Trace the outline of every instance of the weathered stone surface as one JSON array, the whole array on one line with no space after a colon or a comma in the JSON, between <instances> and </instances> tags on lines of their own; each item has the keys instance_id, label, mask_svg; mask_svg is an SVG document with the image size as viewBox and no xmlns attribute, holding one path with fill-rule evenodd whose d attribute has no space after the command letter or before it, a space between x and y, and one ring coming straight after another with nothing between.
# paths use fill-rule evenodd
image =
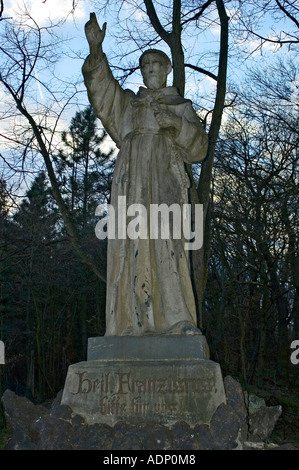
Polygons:
<instances>
[{"instance_id":1,"label":"weathered stone surface","mask_svg":"<svg viewBox=\"0 0 299 470\"><path fill-rule=\"evenodd\" d=\"M113 431L112 450L138 450L142 449L141 437L136 431L136 427L128 423L120 421L113 427Z\"/></svg>"},{"instance_id":2,"label":"weathered stone surface","mask_svg":"<svg viewBox=\"0 0 299 470\"><path fill-rule=\"evenodd\" d=\"M258 396L254 394L250 394L248 398L248 411L250 415L253 414L261 408L266 406L265 400L261 397Z\"/></svg>"},{"instance_id":3,"label":"weathered stone surface","mask_svg":"<svg viewBox=\"0 0 299 470\"><path fill-rule=\"evenodd\" d=\"M172 428L173 442L173 448L180 450L202 450L204 449L200 443L197 433L186 423L181 421L176 423Z\"/></svg>"},{"instance_id":4,"label":"weathered stone surface","mask_svg":"<svg viewBox=\"0 0 299 470\"><path fill-rule=\"evenodd\" d=\"M254 442L263 441L267 441L271 435L278 420L282 412L282 408L280 405L267 407L264 400L252 394L249 398L249 434L250 440Z\"/></svg>"},{"instance_id":5,"label":"weathered stone surface","mask_svg":"<svg viewBox=\"0 0 299 470\"><path fill-rule=\"evenodd\" d=\"M73 434L71 437L71 441L73 449L82 450L99 450L112 449L113 445L114 433L112 428L104 424L96 424L89 426L85 424L80 426L73 426Z\"/></svg>"},{"instance_id":6,"label":"weathered stone surface","mask_svg":"<svg viewBox=\"0 0 299 470\"><path fill-rule=\"evenodd\" d=\"M285 443L287 444L283 444L279 446L277 446L272 450L289 450L287 451L294 450L298 450L298 447L297 447L290 443Z\"/></svg>"},{"instance_id":7,"label":"weathered stone surface","mask_svg":"<svg viewBox=\"0 0 299 470\"><path fill-rule=\"evenodd\" d=\"M172 426L165 426L161 424L151 424L141 420L137 425L120 420L112 427L106 424L98 424L88 425L81 416L76 415L66 406L60 404L61 392L57 395L50 408L35 405L28 400L19 397L7 389L2 399L6 417L12 427L12 435L4 449L25 450L149 450L194 450L219 450L230 449L261 450L282 449L295 450L295 446L289 445L277 446L262 442L243 441L237 432L240 425L240 415L232 405L237 402L241 406L241 401L236 400L238 395L240 400L242 395L234 394L234 391L238 391L238 383L229 379L224 383L230 383L231 387L227 397L227 404L221 404L213 415L210 424L199 424L192 426L183 421L178 421Z\"/></svg>"},{"instance_id":8,"label":"weathered stone surface","mask_svg":"<svg viewBox=\"0 0 299 470\"><path fill-rule=\"evenodd\" d=\"M82 71L90 102L96 115L104 124L107 131L115 141L119 151L112 182L110 205L114 208L114 220L119 233L108 237L107 264L106 336L140 336L151 334L197 334L196 307L190 272L190 259L187 255L186 236L190 228L190 219L183 216L184 236L176 236L178 225L166 223L161 229L164 236L158 235L160 223L152 215L153 205L175 206L181 211L183 204L188 204L188 189L190 182L183 163L198 163L204 160L208 145L208 137L197 114L189 101L181 97L176 87L167 87L167 77L171 71L171 62L164 52L151 49L143 53L140 59L142 75L146 88L141 86L138 93L123 89L114 78L102 48L105 31L99 27L96 17L93 13L85 28L86 36L90 46L90 53L83 64ZM143 223L139 222L140 237L129 230L129 220L126 216L127 208L137 204L143 207ZM196 243L191 249L200 248L201 226L194 230ZM131 236L121 236L119 227L123 233L131 232ZM170 228L166 240L165 234L166 224ZM181 224L181 212L175 219ZM125 203L119 203L125 197Z\"/></svg>"},{"instance_id":9,"label":"weathered stone surface","mask_svg":"<svg viewBox=\"0 0 299 470\"><path fill-rule=\"evenodd\" d=\"M173 445L172 434L171 430L164 426L159 424L151 425L147 423L140 427L140 435L142 439L143 447L146 450L168 450L173 449Z\"/></svg>"},{"instance_id":10,"label":"weathered stone surface","mask_svg":"<svg viewBox=\"0 0 299 470\"><path fill-rule=\"evenodd\" d=\"M210 425L210 430L214 441L216 441L221 449L234 449L238 447L238 442L240 426L233 409L230 405L226 404L221 404L217 409L212 418Z\"/></svg>"},{"instance_id":11,"label":"weathered stone surface","mask_svg":"<svg viewBox=\"0 0 299 470\"><path fill-rule=\"evenodd\" d=\"M9 440L5 447L6 450L36 450L36 444L32 441L30 437L25 430L20 427L18 427L13 431L12 435Z\"/></svg>"},{"instance_id":12,"label":"weathered stone surface","mask_svg":"<svg viewBox=\"0 0 299 470\"><path fill-rule=\"evenodd\" d=\"M69 405L75 414L82 415L88 424L92 424L96 422L103 423L113 426L116 422L124 419L134 424L138 424L142 420L152 423L171 425L178 421L183 420L192 425L199 423L208 423L218 406L226 400L221 372L219 364L209 360L190 360L140 361L101 361L97 360L78 363L70 366L68 372L61 404Z\"/></svg>"},{"instance_id":13,"label":"weathered stone surface","mask_svg":"<svg viewBox=\"0 0 299 470\"><path fill-rule=\"evenodd\" d=\"M88 424L105 423L112 426L119 421L125 420L137 425L141 420L154 424L171 425L181 420L193 425L200 423L208 423L217 407L226 400L222 376L219 364L209 360L209 352L205 336L190 337L181 335L171 336L118 337L89 338L88 360L69 366L61 403L70 406L74 413L82 415Z\"/></svg>"},{"instance_id":14,"label":"weathered stone surface","mask_svg":"<svg viewBox=\"0 0 299 470\"><path fill-rule=\"evenodd\" d=\"M226 376L224 379L224 384L227 401L227 404L231 406L234 411L237 418L238 418L239 430L239 438L242 442L246 441L248 433L248 415L246 403L246 399L240 383L235 380L230 376Z\"/></svg>"},{"instance_id":15,"label":"weathered stone surface","mask_svg":"<svg viewBox=\"0 0 299 470\"><path fill-rule=\"evenodd\" d=\"M226 392L227 403L221 403L213 415L213 416L209 425L200 425L195 427L194 430L202 447L209 450L234 450L242 448L242 444L247 437L246 425L243 429L244 420L246 422L246 409L244 406L244 401L243 396L240 392L240 384L230 377L223 382L227 385Z\"/></svg>"},{"instance_id":16,"label":"weathered stone surface","mask_svg":"<svg viewBox=\"0 0 299 470\"><path fill-rule=\"evenodd\" d=\"M5 417L12 429L12 435L9 444L9 449L19 449L34 448L38 437L37 433L34 426L36 421L42 416L47 413L47 409L41 406L35 405L25 397L20 397L10 390L6 390L2 397L2 401L5 413Z\"/></svg>"},{"instance_id":17,"label":"weathered stone surface","mask_svg":"<svg viewBox=\"0 0 299 470\"><path fill-rule=\"evenodd\" d=\"M50 415L46 415L37 420L35 424L35 428L39 437L37 444L37 449L40 450L68 450L73 449L69 439L72 429L71 423L63 419L54 417Z\"/></svg>"},{"instance_id":18,"label":"weathered stone surface","mask_svg":"<svg viewBox=\"0 0 299 470\"><path fill-rule=\"evenodd\" d=\"M124 434L119 434L119 433L115 435L112 446L112 450L142 450L143 448L142 444L138 435L134 433L127 432Z\"/></svg>"},{"instance_id":19,"label":"weathered stone surface","mask_svg":"<svg viewBox=\"0 0 299 470\"><path fill-rule=\"evenodd\" d=\"M201 424L194 427L194 431L195 431L198 437L198 439L202 447L206 450L216 450L220 449L220 448L217 443L214 442L213 437L211 433L209 425L203 424Z\"/></svg>"},{"instance_id":20,"label":"weathered stone surface","mask_svg":"<svg viewBox=\"0 0 299 470\"><path fill-rule=\"evenodd\" d=\"M141 361L145 360L150 361L193 359L209 359L209 348L206 339L204 335L188 336L179 335L171 336L145 336L141 337L113 336L92 337L88 339L87 361L95 360L106 361Z\"/></svg>"}]
</instances>

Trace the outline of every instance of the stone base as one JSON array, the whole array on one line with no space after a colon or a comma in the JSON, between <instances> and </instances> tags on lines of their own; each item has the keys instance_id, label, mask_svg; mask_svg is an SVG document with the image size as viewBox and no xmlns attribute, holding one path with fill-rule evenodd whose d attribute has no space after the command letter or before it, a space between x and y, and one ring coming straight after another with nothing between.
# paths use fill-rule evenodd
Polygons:
<instances>
[{"instance_id":1,"label":"stone base","mask_svg":"<svg viewBox=\"0 0 299 470\"><path fill-rule=\"evenodd\" d=\"M88 424L103 423L113 426L117 421L125 421L135 424L142 422L163 424L169 427L178 421L185 421L191 426L202 423L209 423L218 406L226 401L222 376L219 364L207 359L208 349L204 336L154 336L150 337L108 337L90 338L88 350L88 360L69 366L61 404L70 406L74 413L83 416Z\"/></svg>"},{"instance_id":2,"label":"stone base","mask_svg":"<svg viewBox=\"0 0 299 470\"><path fill-rule=\"evenodd\" d=\"M172 335L166 336L113 336L93 337L88 339L88 343L87 360L116 361L114 360L127 361L139 361L174 360L203 359L209 359L209 348L205 336L201 335L191 336Z\"/></svg>"}]
</instances>

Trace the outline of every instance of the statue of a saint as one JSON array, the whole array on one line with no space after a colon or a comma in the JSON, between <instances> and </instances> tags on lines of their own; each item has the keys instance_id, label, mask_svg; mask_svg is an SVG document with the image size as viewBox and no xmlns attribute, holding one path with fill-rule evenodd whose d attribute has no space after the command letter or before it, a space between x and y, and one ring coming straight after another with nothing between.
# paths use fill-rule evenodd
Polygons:
<instances>
[{"instance_id":1,"label":"statue of a saint","mask_svg":"<svg viewBox=\"0 0 299 470\"><path fill-rule=\"evenodd\" d=\"M188 191L189 181L183 163L200 163L206 155L208 141L207 135L190 101L181 97L175 87L166 87L167 77L171 70L171 61L162 51L152 49L144 52L140 58L140 67L145 86L140 88L137 94L130 90L122 88L113 76L102 47L106 29L106 24L100 29L95 14L91 12L90 19L84 28L91 52L84 62L82 70L89 99L94 111L119 149L112 183L111 204L115 210L116 221L127 216L118 212L118 197L126 197L126 208L133 204L142 204L150 212L150 205L188 204ZM106 322L106 335L128 335L137 336L151 334L201 334L197 327L196 310L190 275L189 252L184 249L185 239L172 237L167 239L146 237L108 239Z\"/></svg>"}]
</instances>

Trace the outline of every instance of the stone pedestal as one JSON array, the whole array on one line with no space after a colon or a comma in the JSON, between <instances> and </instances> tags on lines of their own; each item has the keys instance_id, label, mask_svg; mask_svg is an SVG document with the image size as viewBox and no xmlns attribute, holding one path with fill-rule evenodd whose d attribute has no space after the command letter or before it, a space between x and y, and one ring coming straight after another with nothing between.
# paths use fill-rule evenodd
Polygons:
<instances>
[{"instance_id":1,"label":"stone pedestal","mask_svg":"<svg viewBox=\"0 0 299 470\"><path fill-rule=\"evenodd\" d=\"M88 346L88 360L69 366L61 404L69 405L75 414L82 415L88 424L105 423L112 426L119 421L125 421L135 424L145 421L170 426L181 419L191 425L202 423L208 423L218 406L226 401L220 365L209 359L208 347L204 336L175 336L111 337L90 338Z\"/></svg>"}]
</instances>

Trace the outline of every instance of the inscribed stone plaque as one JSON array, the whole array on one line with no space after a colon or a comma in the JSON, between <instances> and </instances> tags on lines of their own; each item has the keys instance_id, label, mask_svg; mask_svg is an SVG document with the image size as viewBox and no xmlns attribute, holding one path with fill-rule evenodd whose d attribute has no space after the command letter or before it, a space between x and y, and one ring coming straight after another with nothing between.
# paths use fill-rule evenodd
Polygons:
<instances>
[{"instance_id":1,"label":"inscribed stone plaque","mask_svg":"<svg viewBox=\"0 0 299 470\"><path fill-rule=\"evenodd\" d=\"M139 423L143 421L171 425L178 421L183 420L192 425L199 423L208 423L216 409L225 399L223 382L219 364L209 360L201 359L179 359L173 360L131 360L127 361L111 360L92 360L75 364L69 367L67 378L62 399L62 403L70 406L74 413L82 415L88 424L99 423L105 423L112 426L119 421L128 421L132 423Z\"/></svg>"}]
</instances>

